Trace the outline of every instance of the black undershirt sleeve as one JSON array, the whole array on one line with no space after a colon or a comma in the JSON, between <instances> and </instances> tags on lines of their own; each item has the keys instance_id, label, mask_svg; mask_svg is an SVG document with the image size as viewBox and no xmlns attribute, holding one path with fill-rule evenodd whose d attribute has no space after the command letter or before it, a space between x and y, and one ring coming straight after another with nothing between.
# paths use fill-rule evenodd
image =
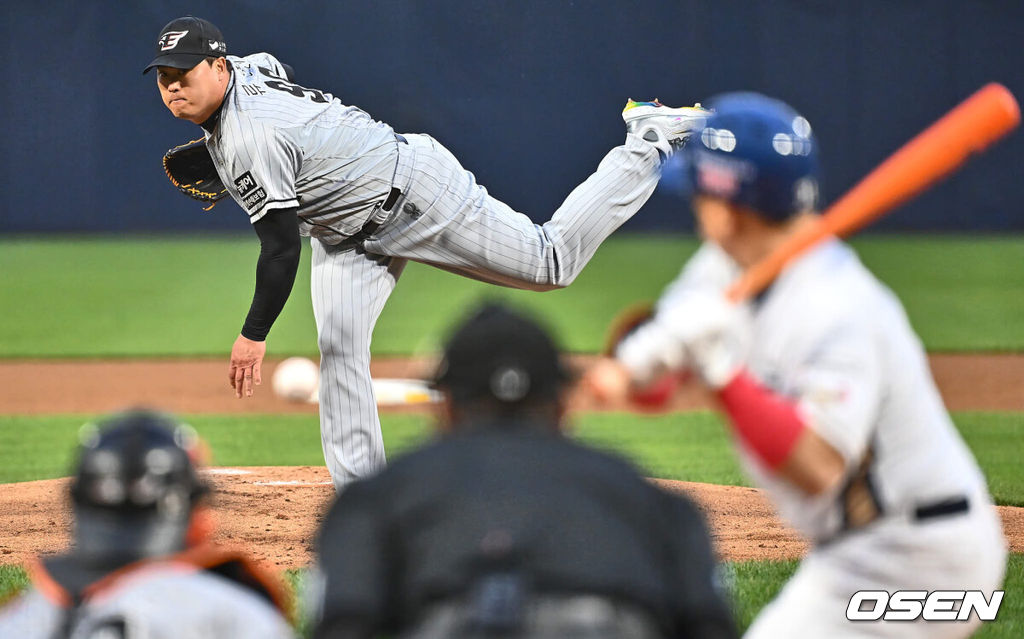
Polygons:
<instances>
[{"instance_id":1,"label":"black undershirt sleeve","mask_svg":"<svg viewBox=\"0 0 1024 639\"><path fill-rule=\"evenodd\" d=\"M251 306L241 331L242 336L255 341L264 341L273 323L280 313L290 294L294 281L301 251L296 207L272 210L253 225L261 243L261 249L257 264L255 290Z\"/></svg>"}]
</instances>

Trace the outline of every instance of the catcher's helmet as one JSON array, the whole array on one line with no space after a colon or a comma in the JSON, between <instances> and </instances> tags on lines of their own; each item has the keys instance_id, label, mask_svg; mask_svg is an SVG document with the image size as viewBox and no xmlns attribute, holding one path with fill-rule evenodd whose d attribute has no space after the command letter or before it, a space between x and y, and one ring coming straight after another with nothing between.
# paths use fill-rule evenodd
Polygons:
<instances>
[{"instance_id":1,"label":"catcher's helmet","mask_svg":"<svg viewBox=\"0 0 1024 639\"><path fill-rule=\"evenodd\" d=\"M144 410L136 410L115 415L96 425L90 424L83 428L83 442L70 491L75 520L76 552L96 560L132 559L169 554L183 549L193 512L198 500L208 489L200 479L193 461L199 442L192 430L168 415Z\"/></svg>"},{"instance_id":2,"label":"catcher's helmet","mask_svg":"<svg viewBox=\"0 0 1024 639\"><path fill-rule=\"evenodd\" d=\"M781 221L802 210L812 209L816 206L818 191L818 171L817 144L807 120L783 102L752 92L725 93L712 99L709 105L714 111L701 132L688 144L689 160L688 164L694 192L717 196L751 208L768 218Z\"/></svg>"}]
</instances>

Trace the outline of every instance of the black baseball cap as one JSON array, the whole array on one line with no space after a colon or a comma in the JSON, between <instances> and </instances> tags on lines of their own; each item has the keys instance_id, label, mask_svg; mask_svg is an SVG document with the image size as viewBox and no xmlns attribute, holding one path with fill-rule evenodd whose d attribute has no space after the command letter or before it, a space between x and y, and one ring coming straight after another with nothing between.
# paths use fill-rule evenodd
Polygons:
<instances>
[{"instance_id":1,"label":"black baseball cap","mask_svg":"<svg viewBox=\"0 0 1024 639\"><path fill-rule=\"evenodd\" d=\"M510 405L525 401L556 399L567 381L572 377L561 361L557 347L548 332L532 319L500 304L488 303L478 309L452 333L445 347L443 357L434 379L434 386L448 392L454 401L487 399Z\"/></svg>"},{"instance_id":2,"label":"black baseball cap","mask_svg":"<svg viewBox=\"0 0 1024 639\"><path fill-rule=\"evenodd\" d=\"M191 69L206 57L221 57L227 55L227 47L220 30L209 21L193 16L185 16L174 20L163 27L158 38L156 49L156 57L143 71L143 75L152 68L158 66L166 66L181 69Z\"/></svg>"}]
</instances>

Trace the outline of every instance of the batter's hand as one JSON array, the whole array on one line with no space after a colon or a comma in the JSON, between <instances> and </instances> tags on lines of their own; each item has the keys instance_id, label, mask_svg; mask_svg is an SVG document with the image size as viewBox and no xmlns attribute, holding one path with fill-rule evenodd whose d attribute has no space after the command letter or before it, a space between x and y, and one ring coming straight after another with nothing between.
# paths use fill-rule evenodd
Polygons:
<instances>
[{"instance_id":1,"label":"batter's hand","mask_svg":"<svg viewBox=\"0 0 1024 639\"><path fill-rule=\"evenodd\" d=\"M720 389L733 379L744 365L752 334L748 307L737 306L720 293L694 291L671 307L665 314L663 322L670 339L676 343L671 347L682 349L686 366L698 374L710 389Z\"/></svg>"},{"instance_id":2,"label":"batter's hand","mask_svg":"<svg viewBox=\"0 0 1024 639\"><path fill-rule=\"evenodd\" d=\"M628 371L618 362L614 359L609 357L602 357L589 367L582 376L581 385L583 389L600 403L613 405L623 403L628 399L630 390L630 377Z\"/></svg>"},{"instance_id":3,"label":"batter's hand","mask_svg":"<svg viewBox=\"0 0 1024 639\"><path fill-rule=\"evenodd\" d=\"M253 384L261 385L261 366L266 350L265 342L251 340L239 334L232 348L230 360L229 383L234 389L237 398L243 398L243 393L247 397L253 396Z\"/></svg>"}]
</instances>

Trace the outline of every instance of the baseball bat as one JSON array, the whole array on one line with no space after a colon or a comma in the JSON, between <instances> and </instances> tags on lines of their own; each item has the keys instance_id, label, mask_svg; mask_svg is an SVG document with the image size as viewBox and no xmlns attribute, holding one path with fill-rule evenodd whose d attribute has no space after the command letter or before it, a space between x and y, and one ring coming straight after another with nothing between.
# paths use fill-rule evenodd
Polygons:
<instances>
[{"instance_id":1,"label":"baseball bat","mask_svg":"<svg viewBox=\"0 0 1024 639\"><path fill-rule=\"evenodd\" d=\"M431 404L439 402L441 398L440 393L434 389L425 380L415 379L373 378L372 383L378 406L397 406Z\"/></svg>"},{"instance_id":2,"label":"baseball bat","mask_svg":"<svg viewBox=\"0 0 1024 639\"><path fill-rule=\"evenodd\" d=\"M1007 88L997 83L989 83L973 94L890 156L824 212L816 223L795 234L766 257L746 270L729 288L726 296L738 303L759 293L777 277L789 262L826 238L847 236L933 185L965 163L971 155L982 151L1016 127L1020 121L1020 111L1017 101Z\"/></svg>"},{"instance_id":3,"label":"baseball bat","mask_svg":"<svg viewBox=\"0 0 1024 639\"><path fill-rule=\"evenodd\" d=\"M371 381L377 405L386 407L420 405L438 403L441 399L441 394L426 381L421 379L387 378L372 378ZM319 404L319 382L316 388L307 400L308 404Z\"/></svg>"}]
</instances>

